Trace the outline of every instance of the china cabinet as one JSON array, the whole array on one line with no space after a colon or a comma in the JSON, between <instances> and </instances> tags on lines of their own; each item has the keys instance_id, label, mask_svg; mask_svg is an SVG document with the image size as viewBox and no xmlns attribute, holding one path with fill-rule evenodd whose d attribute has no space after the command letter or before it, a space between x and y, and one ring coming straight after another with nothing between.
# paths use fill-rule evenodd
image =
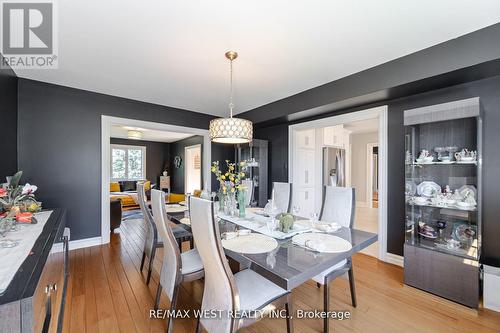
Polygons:
<instances>
[{"instance_id":1,"label":"china cabinet","mask_svg":"<svg viewBox=\"0 0 500 333\"><path fill-rule=\"evenodd\" d=\"M264 207L267 202L268 192L268 140L263 140L255 139L251 142L246 144L240 144L236 145L235 158L236 162L247 161L248 168L247 173L247 179L252 180L253 187L253 191L251 191L250 205L255 206Z\"/></svg>"},{"instance_id":2,"label":"china cabinet","mask_svg":"<svg viewBox=\"0 0 500 333\"><path fill-rule=\"evenodd\" d=\"M481 246L481 161L482 128L481 110L479 97L404 111L405 137L405 240L404 251L405 283L418 288L471 307L477 307L480 290L480 281L479 262Z\"/></svg>"}]
</instances>

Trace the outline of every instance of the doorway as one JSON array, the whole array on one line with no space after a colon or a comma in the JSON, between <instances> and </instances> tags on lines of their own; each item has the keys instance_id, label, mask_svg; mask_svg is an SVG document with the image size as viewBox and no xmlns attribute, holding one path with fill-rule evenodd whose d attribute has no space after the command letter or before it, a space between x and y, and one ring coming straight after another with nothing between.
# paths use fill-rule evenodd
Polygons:
<instances>
[{"instance_id":1,"label":"doorway","mask_svg":"<svg viewBox=\"0 0 500 333\"><path fill-rule=\"evenodd\" d=\"M292 196L293 204L300 206L302 216L308 217L311 212L318 213L322 203L322 189L326 179L331 181L333 175L336 183L356 188L356 207L354 227L358 229L378 233L378 241L374 247L368 248L369 254L385 261L391 260L387 253L387 152L387 105L370 109L297 124L289 126L289 180L292 184ZM339 164L325 166L325 148L330 152L340 152L343 162ZM370 158L367 153L367 144L376 144L376 160L372 151ZM378 202L375 209L373 202L375 196ZM376 195L371 191L376 185Z\"/></svg>"},{"instance_id":2,"label":"doorway","mask_svg":"<svg viewBox=\"0 0 500 333\"><path fill-rule=\"evenodd\" d=\"M202 153L200 144L196 145L185 147L185 186L184 193L188 193L193 194L195 190L199 190L202 189L201 182L202 182L201 165L201 157Z\"/></svg>"},{"instance_id":3,"label":"doorway","mask_svg":"<svg viewBox=\"0 0 500 333\"><path fill-rule=\"evenodd\" d=\"M378 208L378 183L379 179L378 170L378 143L368 143L367 146L367 193L367 203L370 208Z\"/></svg>"},{"instance_id":4,"label":"doorway","mask_svg":"<svg viewBox=\"0 0 500 333\"><path fill-rule=\"evenodd\" d=\"M178 133L182 133L189 134L193 136L202 136L204 150L201 158L201 162L203 166L202 170L204 179L210 179L211 153L211 142L209 136L209 131L205 129L194 128L132 119L107 116L103 115L101 118L101 238L92 241L98 243L105 244L110 242L110 207L109 203L110 197L111 149L110 140L112 136L111 134L113 126L123 126L141 128L148 128L154 130ZM207 182L207 189L209 192L211 183ZM92 245L96 245L94 242Z\"/></svg>"}]
</instances>

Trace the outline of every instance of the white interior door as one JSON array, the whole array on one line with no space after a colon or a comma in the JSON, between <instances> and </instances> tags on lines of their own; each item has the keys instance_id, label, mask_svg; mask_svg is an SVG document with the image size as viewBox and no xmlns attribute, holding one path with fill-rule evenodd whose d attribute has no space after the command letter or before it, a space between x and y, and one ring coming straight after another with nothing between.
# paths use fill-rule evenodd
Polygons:
<instances>
[{"instance_id":1,"label":"white interior door","mask_svg":"<svg viewBox=\"0 0 500 333\"><path fill-rule=\"evenodd\" d=\"M195 190L202 190L201 181L201 145L195 145L193 146L185 147L185 171L185 193L189 193L193 194Z\"/></svg>"},{"instance_id":2,"label":"white interior door","mask_svg":"<svg viewBox=\"0 0 500 333\"><path fill-rule=\"evenodd\" d=\"M296 144L294 145L293 178L291 181L293 185L293 205L298 205L300 208L299 216L308 217L315 211L315 166L316 162L315 139L315 129L310 130L294 131L294 137Z\"/></svg>"}]
</instances>

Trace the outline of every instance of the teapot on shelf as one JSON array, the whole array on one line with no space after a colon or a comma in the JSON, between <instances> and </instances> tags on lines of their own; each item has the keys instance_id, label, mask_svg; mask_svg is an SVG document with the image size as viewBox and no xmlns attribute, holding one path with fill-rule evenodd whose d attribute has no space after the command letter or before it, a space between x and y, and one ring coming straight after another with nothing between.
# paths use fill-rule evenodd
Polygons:
<instances>
[{"instance_id":1,"label":"teapot on shelf","mask_svg":"<svg viewBox=\"0 0 500 333\"><path fill-rule=\"evenodd\" d=\"M457 161L467 162L471 162L476 161L477 156L477 152L472 150L469 150L465 148L458 152L457 152L454 154Z\"/></svg>"}]
</instances>

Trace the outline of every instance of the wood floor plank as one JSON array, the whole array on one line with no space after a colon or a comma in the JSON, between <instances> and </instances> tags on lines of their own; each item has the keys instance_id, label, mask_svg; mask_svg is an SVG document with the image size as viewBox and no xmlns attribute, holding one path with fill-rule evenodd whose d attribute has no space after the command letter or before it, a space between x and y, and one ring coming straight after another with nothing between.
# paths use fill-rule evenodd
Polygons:
<instances>
[{"instance_id":1,"label":"wood floor plank","mask_svg":"<svg viewBox=\"0 0 500 333\"><path fill-rule=\"evenodd\" d=\"M85 332L85 295L84 256L85 254L84 249L78 249L73 252L73 263L70 270L72 284L71 288L72 294L72 304L70 314L70 332Z\"/></svg>"},{"instance_id":2,"label":"wood floor plank","mask_svg":"<svg viewBox=\"0 0 500 333\"><path fill-rule=\"evenodd\" d=\"M84 248L84 270L85 304L85 332L98 332L98 325L97 308L95 296L94 283L93 275L92 270L92 263L91 248Z\"/></svg>"},{"instance_id":3,"label":"wood floor plank","mask_svg":"<svg viewBox=\"0 0 500 333\"><path fill-rule=\"evenodd\" d=\"M67 290L65 305L64 314L63 324L63 328L62 332L65 333L70 332L70 326L72 302L72 290L73 280L72 276L73 274L74 263L73 265L75 259L76 251L71 251L69 254L69 276Z\"/></svg>"},{"instance_id":4,"label":"wood floor plank","mask_svg":"<svg viewBox=\"0 0 500 333\"><path fill-rule=\"evenodd\" d=\"M112 235L110 244L70 252L71 270L63 331L70 332L164 332L166 327L165 320L149 318L149 311L153 306L163 255L162 248L157 253L150 286L145 285L146 273L139 270L145 231L139 220L123 221L121 227ZM330 298L331 310L346 310L351 312L351 319L330 321L334 332L398 332L425 333L500 332L500 314L486 310L473 310L403 284L403 272L401 268L359 253L353 257L358 303L358 308L351 307L348 281L341 277L332 283ZM293 290L292 296L295 310L300 309L309 310L322 309L323 292L312 280ZM199 309L204 286L201 280L181 285L178 307L182 309ZM266 318L240 332L273 333L286 331L285 320ZM322 332L322 319L294 319L295 333ZM194 332L196 320L192 318L174 320L174 332ZM170 302L164 293L161 298L160 308L168 309Z\"/></svg>"}]
</instances>

